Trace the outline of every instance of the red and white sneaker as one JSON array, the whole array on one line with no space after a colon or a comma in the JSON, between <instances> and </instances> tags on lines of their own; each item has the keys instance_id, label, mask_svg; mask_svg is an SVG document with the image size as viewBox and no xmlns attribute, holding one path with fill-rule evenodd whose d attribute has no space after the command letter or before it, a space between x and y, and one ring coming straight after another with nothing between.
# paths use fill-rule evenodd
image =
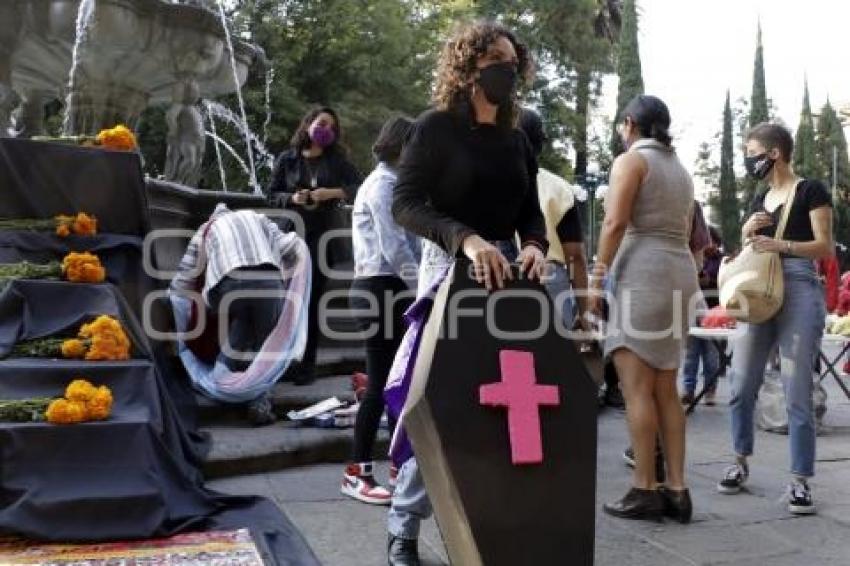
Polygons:
<instances>
[{"instance_id":1,"label":"red and white sneaker","mask_svg":"<svg viewBox=\"0 0 850 566\"><path fill-rule=\"evenodd\" d=\"M391 501L392 496L391 492L376 482L372 473L373 467L373 463L362 463L347 465L344 475L341 488L341 493L363 502L376 505L389 505Z\"/></svg>"}]
</instances>

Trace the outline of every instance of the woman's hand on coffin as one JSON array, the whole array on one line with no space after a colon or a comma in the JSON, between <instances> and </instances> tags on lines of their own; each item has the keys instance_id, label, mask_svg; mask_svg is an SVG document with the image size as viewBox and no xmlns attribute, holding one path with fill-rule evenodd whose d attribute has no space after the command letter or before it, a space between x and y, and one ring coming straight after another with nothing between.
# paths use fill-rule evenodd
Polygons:
<instances>
[{"instance_id":1,"label":"woman's hand on coffin","mask_svg":"<svg viewBox=\"0 0 850 566\"><path fill-rule=\"evenodd\" d=\"M541 249L534 245L527 245L521 251L517 258L522 273L527 274L530 279L541 280L545 266L545 257Z\"/></svg>"},{"instance_id":2,"label":"woman's hand on coffin","mask_svg":"<svg viewBox=\"0 0 850 566\"><path fill-rule=\"evenodd\" d=\"M487 290L502 289L504 285L504 280L512 278L510 264L498 248L477 235L470 235L465 238L462 245L463 253L473 262L473 276L478 283L484 284Z\"/></svg>"}]
</instances>

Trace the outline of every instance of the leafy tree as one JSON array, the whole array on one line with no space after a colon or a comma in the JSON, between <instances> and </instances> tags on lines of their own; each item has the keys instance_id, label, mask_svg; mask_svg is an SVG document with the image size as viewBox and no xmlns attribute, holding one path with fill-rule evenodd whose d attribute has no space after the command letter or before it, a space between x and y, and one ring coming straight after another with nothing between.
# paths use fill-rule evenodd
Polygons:
<instances>
[{"instance_id":1,"label":"leafy tree","mask_svg":"<svg viewBox=\"0 0 850 566\"><path fill-rule=\"evenodd\" d=\"M846 244L850 241L850 187L850 159L848 155L848 147L841 120L828 100L820 114L817 125L817 155L821 170L829 172L824 179L832 191L834 202L834 234L837 241Z\"/></svg>"},{"instance_id":2,"label":"leafy tree","mask_svg":"<svg viewBox=\"0 0 850 566\"><path fill-rule=\"evenodd\" d=\"M796 134L793 158L793 166L796 173L806 178L823 178L823 173L818 160L814 122L811 109L808 85L807 80L804 89L803 105L799 124Z\"/></svg>"},{"instance_id":3,"label":"leafy tree","mask_svg":"<svg viewBox=\"0 0 850 566\"><path fill-rule=\"evenodd\" d=\"M618 26L619 14L619 0L481 0L476 3L476 16L498 19L515 30L531 49L537 62L537 76L528 100L537 105L543 119L549 143L541 156L541 165L568 177L573 170L565 156L564 147L571 142L576 150L576 167L585 168L587 160L587 111L600 97L600 73L612 70L612 30Z\"/></svg>"},{"instance_id":4,"label":"leafy tree","mask_svg":"<svg viewBox=\"0 0 850 566\"><path fill-rule=\"evenodd\" d=\"M617 106L617 113L615 117L611 143L612 153L616 156L625 151L617 131L617 126L621 120L621 114L630 100L644 91L640 54L639 50L637 0L625 0L623 5L622 28L620 33L619 50L617 60L617 72L619 79Z\"/></svg>"},{"instance_id":5,"label":"leafy tree","mask_svg":"<svg viewBox=\"0 0 850 566\"><path fill-rule=\"evenodd\" d=\"M770 108L767 97L764 64L764 55L761 25L759 21L757 35L757 41L754 65L752 91L749 108L748 127L752 127L760 123L770 121ZM743 213L749 205L753 199L759 185L758 181L746 177L742 184L742 197Z\"/></svg>"},{"instance_id":6,"label":"leafy tree","mask_svg":"<svg viewBox=\"0 0 850 566\"><path fill-rule=\"evenodd\" d=\"M721 156L719 172L719 190L718 215L722 237L727 248L737 248L740 238L740 220L737 182L734 170L733 120L730 94L728 90L723 113L723 128L721 138Z\"/></svg>"},{"instance_id":7,"label":"leafy tree","mask_svg":"<svg viewBox=\"0 0 850 566\"><path fill-rule=\"evenodd\" d=\"M530 46L538 62L538 77L527 99L541 111L551 144L544 151L542 164L566 176L572 171L564 149L582 128L576 107L576 88L579 65L593 69L589 98L591 106L599 97L599 78L611 59L611 43L595 29L603 4L619 7L618 0L255 0L233 0L227 5L233 36L262 47L264 55L252 69L242 90L250 128L265 140L268 150L274 155L285 149L302 115L314 104L329 104L340 113L344 137L354 163L365 172L372 166L370 148L383 122L392 115L402 113L415 116L429 106L435 62L446 36L457 23L482 16L500 20L515 29ZM139 141L151 157L145 161L148 174L157 175L163 167L166 130L161 109L150 109L143 118ZM213 141L208 139L202 186L216 190L222 186ZM246 156L245 138L229 124L216 120L216 133L241 156ZM228 186L246 189L247 178L237 160L222 150ZM266 70L275 70L268 107L272 117L267 126ZM231 109L237 108L235 95L217 100ZM258 173L262 185L267 181L271 170L263 167Z\"/></svg>"}]
</instances>

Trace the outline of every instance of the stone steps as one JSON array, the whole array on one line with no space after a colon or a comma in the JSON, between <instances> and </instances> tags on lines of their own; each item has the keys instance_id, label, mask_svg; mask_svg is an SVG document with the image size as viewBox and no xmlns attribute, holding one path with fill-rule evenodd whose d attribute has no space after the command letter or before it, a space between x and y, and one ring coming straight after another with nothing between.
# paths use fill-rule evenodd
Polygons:
<instances>
[{"instance_id":1,"label":"stone steps","mask_svg":"<svg viewBox=\"0 0 850 566\"><path fill-rule=\"evenodd\" d=\"M322 463L344 463L350 458L354 429L324 429L299 425L286 419L285 414L290 410L300 409L334 396L343 401L354 402L354 396L350 383L350 375L322 377L308 386L295 386L287 382L276 385L272 396L275 411L281 419L273 425L264 427L253 427L244 419L244 409L236 406L219 404L199 395L201 430L210 435L212 445L203 468L205 476L211 479L269 472ZM375 448L376 459L385 459L388 450L389 438L387 431L381 429Z\"/></svg>"},{"instance_id":2,"label":"stone steps","mask_svg":"<svg viewBox=\"0 0 850 566\"><path fill-rule=\"evenodd\" d=\"M270 426L255 428L246 423L234 421L226 425L222 424L202 429L210 434L212 439L212 448L203 467L205 477L210 479L264 473L322 463L343 463L349 460L352 448L353 429L323 429L299 426L292 422L282 421ZM381 430L375 446L375 456L387 455L389 440L386 430Z\"/></svg>"}]
</instances>

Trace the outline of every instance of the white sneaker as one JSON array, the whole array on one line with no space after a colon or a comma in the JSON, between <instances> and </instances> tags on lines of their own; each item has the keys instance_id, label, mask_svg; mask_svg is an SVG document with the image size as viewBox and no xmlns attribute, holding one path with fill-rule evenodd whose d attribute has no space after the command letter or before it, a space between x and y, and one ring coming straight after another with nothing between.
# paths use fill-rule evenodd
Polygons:
<instances>
[{"instance_id":1,"label":"white sneaker","mask_svg":"<svg viewBox=\"0 0 850 566\"><path fill-rule=\"evenodd\" d=\"M806 482L794 479L788 487L788 502L789 512L796 515L810 515L816 513L816 508L811 494L811 490Z\"/></svg>"},{"instance_id":2,"label":"white sneaker","mask_svg":"<svg viewBox=\"0 0 850 566\"><path fill-rule=\"evenodd\" d=\"M372 463L366 464L352 464L347 467L344 475L341 487L341 493L348 496L365 503L376 505L389 505L393 494L388 490L376 482L372 473Z\"/></svg>"},{"instance_id":3,"label":"white sneaker","mask_svg":"<svg viewBox=\"0 0 850 566\"><path fill-rule=\"evenodd\" d=\"M737 494L741 491L748 478L749 472L747 464L736 463L724 469L724 475L717 485L717 489L719 493L728 494Z\"/></svg>"}]
</instances>

